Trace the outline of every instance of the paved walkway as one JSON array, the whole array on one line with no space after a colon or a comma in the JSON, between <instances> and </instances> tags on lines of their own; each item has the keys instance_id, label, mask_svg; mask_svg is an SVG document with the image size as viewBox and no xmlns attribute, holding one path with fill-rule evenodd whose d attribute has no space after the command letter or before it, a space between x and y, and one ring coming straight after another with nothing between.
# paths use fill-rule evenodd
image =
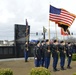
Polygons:
<instances>
[{"instance_id":1,"label":"paved walkway","mask_svg":"<svg viewBox=\"0 0 76 75\"><path fill-rule=\"evenodd\" d=\"M24 58L9 58L7 59L0 59L0 61L7 61L18 60L24 60ZM33 59L35 58L33 57L29 57L28 60Z\"/></svg>"},{"instance_id":2,"label":"paved walkway","mask_svg":"<svg viewBox=\"0 0 76 75\"><path fill-rule=\"evenodd\" d=\"M0 68L11 68L13 72L13 75L29 75L29 73L32 67L33 69L34 67L34 63L33 58L29 58L29 62L24 62L24 58L12 58L10 59L0 59ZM72 65L71 63L72 69L67 69L63 71L61 70L57 72L53 72L52 67L52 60L51 58L50 68L49 66L49 71L51 71L51 74L54 75L74 75L72 74L76 72L76 61L72 61ZM60 64L59 66L60 62L59 60L58 65L58 69L60 69ZM67 60L66 59L65 67L66 69L67 64Z\"/></svg>"}]
</instances>

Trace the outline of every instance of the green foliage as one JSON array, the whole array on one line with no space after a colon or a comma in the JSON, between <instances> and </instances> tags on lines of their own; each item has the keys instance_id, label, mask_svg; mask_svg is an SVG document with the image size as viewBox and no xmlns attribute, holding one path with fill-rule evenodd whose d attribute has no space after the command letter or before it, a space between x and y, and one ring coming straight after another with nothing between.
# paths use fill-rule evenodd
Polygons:
<instances>
[{"instance_id":1,"label":"green foliage","mask_svg":"<svg viewBox=\"0 0 76 75\"><path fill-rule=\"evenodd\" d=\"M75 73L72 75L76 75L76 73Z\"/></svg>"},{"instance_id":2,"label":"green foliage","mask_svg":"<svg viewBox=\"0 0 76 75\"><path fill-rule=\"evenodd\" d=\"M13 73L11 69L0 69L0 75L13 75Z\"/></svg>"},{"instance_id":3,"label":"green foliage","mask_svg":"<svg viewBox=\"0 0 76 75\"><path fill-rule=\"evenodd\" d=\"M75 61L76 61L76 53L74 53L72 57L72 60Z\"/></svg>"},{"instance_id":4,"label":"green foliage","mask_svg":"<svg viewBox=\"0 0 76 75\"><path fill-rule=\"evenodd\" d=\"M51 75L50 71L47 71L49 70L43 67L34 67L36 68L32 68L31 72L30 70L30 75Z\"/></svg>"}]
</instances>

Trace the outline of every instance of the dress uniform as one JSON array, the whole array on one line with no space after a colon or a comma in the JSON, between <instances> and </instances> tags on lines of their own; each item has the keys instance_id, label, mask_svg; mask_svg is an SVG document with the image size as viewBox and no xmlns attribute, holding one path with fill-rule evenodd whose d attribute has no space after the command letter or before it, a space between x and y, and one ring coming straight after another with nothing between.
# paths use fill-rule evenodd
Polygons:
<instances>
[{"instance_id":1,"label":"dress uniform","mask_svg":"<svg viewBox=\"0 0 76 75\"><path fill-rule=\"evenodd\" d=\"M65 60L66 50L65 46L65 42L63 41L61 41L61 43L59 47L60 57L60 62L61 70L66 70L64 68Z\"/></svg>"},{"instance_id":2,"label":"dress uniform","mask_svg":"<svg viewBox=\"0 0 76 75\"><path fill-rule=\"evenodd\" d=\"M28 42L26 42L24 46L24 52L25 62L29 61L28 60Z\"/></svg>"},{"instance_id":3,"label":"dress uniform","mask_svg":"<svg viewBox=\"0 0 76 75\"><path fill-rule=\"evenodd\" d=\"M67 52L68 63L67 68L71 69L70 65L71 63L72 57L72 53L73 51L71 43L69 41L68 45Z\"/></svg>"},{"instance_id":4,"label":"dress uniform","mask_svg":"<svg viewBox=\"0 0 76 75\"><path fill-rule=\"evenodd\" d=\"M52 46L52 51L53 63L53 70L55 71L59 71L57 69L58 57L58 52L59 54L58 48L58 44L57 40L54 40L54 42Z\"/></svg>"},{"instance_id":5,"label":"dress uniform","mask_svg":"<svg viewBox=\"0 0 76 75\"><path fill-rule=\"evenodd\" d=\"M43 68L44 64L44 61L45 49L46 46L44 41L41 41L41 47L40 45L41 53L41 65Z\"/></svg>"},{"instance_id":6,"label":"dress uniform","mask_svg":"<svg viewBox=\"0 0 76 75\"><path fill-rule=\"evenodd\" d=\"M46 48L45 53L45 68L49 68L50 62L51 53L50 49L50 45L49 40L46 40L46 45L45 50Z\"/></svg>"},{"instance_id":7,"label":"dress uniform","mask_svg":"<svg viewBox=\"0 0 76 75\"><path fill-rule=\"evenodd\" d=\"M34 49L34 57L35 63L35 67L40 67L41 63L41 52L40 47L40 43L41 42L37 41L37 44Z\"/></svg>"}]
</instances>

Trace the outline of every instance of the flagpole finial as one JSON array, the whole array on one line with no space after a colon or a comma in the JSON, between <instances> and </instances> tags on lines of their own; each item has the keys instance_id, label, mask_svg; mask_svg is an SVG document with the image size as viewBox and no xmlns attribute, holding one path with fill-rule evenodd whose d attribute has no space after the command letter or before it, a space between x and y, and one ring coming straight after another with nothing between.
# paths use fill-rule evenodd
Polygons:
<instances>
[{"instance_id":1,"label":"flagpole finial","mask_svg":"<svg viewBox=\"0 0 76 75\"><path fill-rule=\"evenodd\" d=\"M28 23L27 18L25 24L26 22L26 26L28 26Z\"/></svg>"}]
</instances>

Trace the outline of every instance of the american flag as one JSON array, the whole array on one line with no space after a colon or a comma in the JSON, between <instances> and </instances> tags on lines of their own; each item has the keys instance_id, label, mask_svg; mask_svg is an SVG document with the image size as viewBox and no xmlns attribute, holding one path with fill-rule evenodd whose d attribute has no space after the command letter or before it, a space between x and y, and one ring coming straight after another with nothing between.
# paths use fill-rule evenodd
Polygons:
<instances>
[{"instance_id":1,"label":"american flag","mask_svg":"<svg viewBox=\"0 0 76 75\"><path fill-rule=\"evenodd\" d=\"M75 18L76 17L69 12L64 9L60 9L52 6L50 4L49 16L49 20L53 21L60 24L64 24L68 26L71 26Z\"/></svg>"}]
</instances>

